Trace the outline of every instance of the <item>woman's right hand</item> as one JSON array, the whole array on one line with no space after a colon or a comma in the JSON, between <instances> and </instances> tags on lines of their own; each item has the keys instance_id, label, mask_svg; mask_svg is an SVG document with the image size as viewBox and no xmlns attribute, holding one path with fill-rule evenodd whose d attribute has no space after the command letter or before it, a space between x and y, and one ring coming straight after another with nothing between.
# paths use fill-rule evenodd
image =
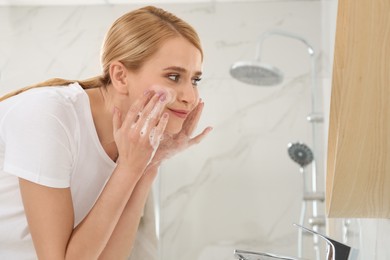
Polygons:
<instances>
[{"instance_id":1,"label":"woman's right hand","mask_svg":"<svg viewBox=\"0 0 390 260\"><path fill-rule=\"evenodd\" d=\"M144 95L132 105L126 115L122 116L118 108L114 108L113 125L113 130L114 138L118 151L118 164L125 167L132 172L139 173L138 178L140 178L158 147L162 136L168 121L168 113L161 114L164 108L165 94L158 94L153 92L149 92Z\"/></svg>"}]
</instances>

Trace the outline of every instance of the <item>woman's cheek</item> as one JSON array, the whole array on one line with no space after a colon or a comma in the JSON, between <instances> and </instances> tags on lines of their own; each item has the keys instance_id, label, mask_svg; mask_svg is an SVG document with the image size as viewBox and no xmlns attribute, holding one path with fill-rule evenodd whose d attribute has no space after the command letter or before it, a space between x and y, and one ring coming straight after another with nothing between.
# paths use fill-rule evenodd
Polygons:
<instances>
[{"instance_id":1,"label":"woman's cheek","mask_svg":"<svg viewBox=\"0 0 390 260\"><path fill-rule=\"evenodd\" d=\"M163 86L163 85L154 84L147 89L156 93L162 94L163 92L166 96L166 104L168 104L173 103L176 99L176 90L175 92L172 88Z\"/></svg>"}]
</instances>

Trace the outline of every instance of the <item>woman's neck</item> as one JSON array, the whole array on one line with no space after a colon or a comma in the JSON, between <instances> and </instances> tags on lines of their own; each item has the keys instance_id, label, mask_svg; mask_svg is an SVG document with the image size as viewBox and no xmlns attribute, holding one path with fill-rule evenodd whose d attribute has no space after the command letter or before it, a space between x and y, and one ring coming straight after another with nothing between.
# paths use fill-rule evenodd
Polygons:
<instances>
[{"instance_id":1,"label":"woman's neck","mask_svg":"<svg viewBox=\"0 0 390 260\"><path fill-rule=\"evenodd\" d=\"M100 142L105 151L110 158L114 161L116 161L118 154L116 145L114 139L113 134L112 115L113 105L110 99L108 94L108 90L101 88L94 88L85 90L89 98L91 110L92 115L96 131Z\"/></svg>"}]
</instances>

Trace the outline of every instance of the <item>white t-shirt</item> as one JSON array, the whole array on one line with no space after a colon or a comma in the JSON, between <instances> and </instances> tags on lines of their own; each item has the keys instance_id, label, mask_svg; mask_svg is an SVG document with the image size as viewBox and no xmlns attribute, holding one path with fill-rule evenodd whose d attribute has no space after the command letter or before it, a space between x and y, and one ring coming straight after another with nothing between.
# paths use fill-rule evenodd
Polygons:
<instances>
[{"instance_id":1,"label":"white t-shirt","mask_svg":"<svg viewBox=\"0 0 390 260\"><path fill-rule=\"evenodd\" d=\"M18 178L23 178L38 184L56 188L63 188L70 187L75 215L75 226L79 224L92 207L110 176L116 165L105 152L99 141L93 121L88 96L79 84L75 83L68 86L60 87L43 87L30 90L0 102L0 259L21 260L37 259L24 211L19 189Z\"/></svg>"}]
</instances>

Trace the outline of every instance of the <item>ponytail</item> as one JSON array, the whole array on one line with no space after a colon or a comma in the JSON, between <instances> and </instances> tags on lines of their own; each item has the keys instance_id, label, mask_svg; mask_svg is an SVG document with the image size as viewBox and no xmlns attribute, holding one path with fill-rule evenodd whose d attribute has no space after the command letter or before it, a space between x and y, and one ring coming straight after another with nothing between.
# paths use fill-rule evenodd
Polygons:
<instances>
[{"instance_id":1,"label":"ponytail","mask_svg":"<svg viewBox=\"0 0 390 260\"><path fill-rule=\"evenodd\" d=\"M102 86L106 87L109 83L109 79L105 79L105 78L101 76L97 76L95 77L79 81L75 80L70 80L58 78L54 78L32 85L13 91L1 97L0 98L0 102L10 97L14 96L31 89L36 88L42 87L59 86L65 86L73 83L78 82L83 89L97 88Z\"/></svg>"}]
</instances>

